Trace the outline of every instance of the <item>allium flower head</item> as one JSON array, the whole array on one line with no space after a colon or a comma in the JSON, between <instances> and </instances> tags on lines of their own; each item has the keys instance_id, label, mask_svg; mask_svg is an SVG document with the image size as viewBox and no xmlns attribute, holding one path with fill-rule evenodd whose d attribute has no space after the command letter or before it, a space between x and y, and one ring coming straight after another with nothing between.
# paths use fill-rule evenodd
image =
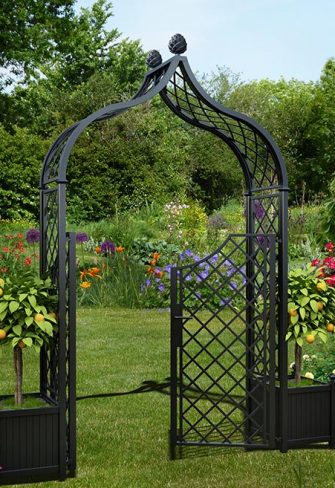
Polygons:
<instances>
[{"instance_id":1,"label":"allium flower head","mask_svg":"<svg viewBox=\"0 0 335 488\"><path fill-rule=\"evenodd\" d=\"M33 244L39 242L40 238L40 232L38 229L32 228L26 232L26 239L29 244Z\"/></svg>"},{"instance_id":2,"label":"allium flower head","mask_svg":"<svg viewBox=\"0 0 335 488\"><path fill-rule=\"evenodd\" d=\"M88 235L86 233L80 232L78 233L76 233L76 242L79 243L83 243L88 241L89 239Z\"/></svg>"},{"instance_id":3,"label":"allium flower head","mask_svg":"<svg viewBox=\"0 0 335 488\"><path fill-rule=\"evenodd\" d=\"M111 241L110 240L106 240L102 243L101 244L101 252L104 254L110 254L115 252L115 248L116 248L115 244Z\"/></svg>"}]
</instances>

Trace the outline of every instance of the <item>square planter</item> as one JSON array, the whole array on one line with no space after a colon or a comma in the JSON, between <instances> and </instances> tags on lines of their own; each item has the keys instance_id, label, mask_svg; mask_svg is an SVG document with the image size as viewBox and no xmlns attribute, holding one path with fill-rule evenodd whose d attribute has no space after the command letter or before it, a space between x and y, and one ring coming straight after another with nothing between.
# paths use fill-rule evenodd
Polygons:
<instances>
[{"instance_id":1,"label":"square planter","mask_svg":"<svg viewBox=\"0 0 335 488\"><path fill-rule=\"evenodd\" d=\"M332 393L333 387L332 383L323 383L315 381L312 385L308 386L292 387L288 387L288 401L287 408L288 416L287 420L288 424L288 446L295 447L327 442L332 443L332 411L335 405L332 405ZM255 390L251 395L255 398L254 402L251 396L250 406L251 410L255 410L254 421L255 428L263 424L263 410L257 410L257 405L262 402L263 390L261 386L262 379L251 378L251 388ZM275 415L275 435L278 440L281 436L280 427L280 397L279 399L280 388L276 384L275 389L275 412L271 412L268 407L266 410L266 438L268 436L270 415ZM266 405L269 405L270 396L269 391L269 385L266 385L265 396Z\"/></svg>"},{"instance_id":2,"label":"square planter","mask_svg":"<svg viewBox=\"0 0 335 488\"><path fill-rule=\"evenodd\" d=\"M59 410L58 406L50 405L50 406L31 408L0 410L0 484L32 481L52 479L57 479L59 468ZM0 397L3 399L9 397Z\"/></svg>"}]
</instances>

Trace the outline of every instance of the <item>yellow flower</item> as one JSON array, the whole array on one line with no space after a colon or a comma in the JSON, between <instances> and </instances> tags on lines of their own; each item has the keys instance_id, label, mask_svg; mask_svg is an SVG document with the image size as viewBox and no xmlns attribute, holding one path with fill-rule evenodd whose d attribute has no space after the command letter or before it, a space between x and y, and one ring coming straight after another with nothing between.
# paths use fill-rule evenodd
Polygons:
<instances>
[{"instance_id":1,"label":"yellow flower","mask_svg":"<svg viewBox=\"0 0 335 488\"><path fill-rule=\"evenodd\" d=\"M85 289L90 288L91 286L90 282L86 281L84 281L84 282L80 284L80 288L81 287Z\"/></svg>"},{"instance_id":2,"label":"yellow flower","mask_svg":"<svg viewBox=\"0 0 335 488\"><path fill-rule=\"evenodd\" d=\"M126 249L124 247L120 246L119 246L115 248L116 252L122 252Z\"/></svg>"}]
</instances>

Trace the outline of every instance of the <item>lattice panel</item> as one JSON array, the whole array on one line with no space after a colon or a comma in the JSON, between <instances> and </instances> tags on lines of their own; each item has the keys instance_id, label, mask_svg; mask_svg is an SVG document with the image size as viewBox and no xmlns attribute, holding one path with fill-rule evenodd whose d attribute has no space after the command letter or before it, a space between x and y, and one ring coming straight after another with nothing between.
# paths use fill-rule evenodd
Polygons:
<instances>
[{"instance_id":1,"label":"lattice panel","mask_svg":"<svg viewBox=\"0 0 335 488\"><path fill-rule=\"evenodd\" d=\"M178 298L183 312L178 322L181 332L179 367L180 385L179 420L179 442L184 443L216 443L230 445L266 445L265 412L266 397L264 380L275 376L274 363L270 359L270 290L271 270L270 253L274 253L274 237L260 234L256 236L232 236L214 253L199 262L178 269ZM250 378L263 378L263 382L250 383ZM272 286L276 282L272 275Z\"/></svg>"},{"instance_id":2,"label":"lattice panel","mask_svg":"<svg viewBox=\"0 0 335 488\"><path fill-rule=\"evenodd\" d=\"M251 126L241 119L236 116L226 114L217 106L212 105L209 100L199 96L199 93L194 90L191 81L182 63L174 74L167 87L162 91L162 97L174 107L175 111L194 124L223 136L233 142L238 148L245 160L248 167L250 176L252 180L253 188L265 188L278 185L278 172L267 140Z\"/></svg>"}]
</instances>

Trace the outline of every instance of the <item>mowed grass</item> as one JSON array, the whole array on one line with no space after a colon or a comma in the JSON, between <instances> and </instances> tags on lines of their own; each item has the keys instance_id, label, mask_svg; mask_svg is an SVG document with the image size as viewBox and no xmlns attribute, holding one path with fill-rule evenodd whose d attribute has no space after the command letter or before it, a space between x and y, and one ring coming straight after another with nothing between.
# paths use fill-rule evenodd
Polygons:
<instances>
[{"instance_id":1,"label":"mowed grass","mask_svg":"<svg viewBox=\"0 0 335 488\"><path fill-rule=\"evenodd\" d=\"M78 313L78 325L77 344L78 397L109 392L112 397L84 399L77 401L78 437L78 478L67 480L63 483L51 482L22 486L115 488L168 487L203 488L216 486L232 488L257 487L276 487L287 488L299 486L294 475L294 466L301 465L304 487L333 487L332 466L335 466L335 453L329 450L291 450L285 454L274 451L259 451L247 452L242 449L201 448L191 450L182 460L170 461L168 453L169 403L168 389L134 394L126 393L141 386L147 381L163 384L169 375L169 316L168 312L101 309L80 309ZM12 360L9 350L1 354L0 393L8 393L13 389L12 370ZM37 360L34 354L24 350L26 367L24 384L26 389L34 389L38 383Z\"/></svg>"}]
</instances>

